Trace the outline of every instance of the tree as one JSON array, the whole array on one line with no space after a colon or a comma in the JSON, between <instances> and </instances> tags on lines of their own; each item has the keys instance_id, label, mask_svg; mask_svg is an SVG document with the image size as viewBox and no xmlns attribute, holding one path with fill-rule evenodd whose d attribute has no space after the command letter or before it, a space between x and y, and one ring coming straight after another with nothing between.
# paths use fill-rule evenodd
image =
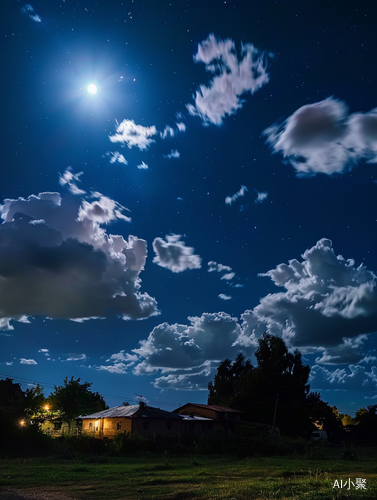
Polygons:
<instances>
[{"instance_id":1,"label":"tree","mask_svg":"<svg viewBox=\"0 0 377 500\"><path fill-rule=\"evenodd\" d=\"M2 413L15 420L27 420L30 422L34 422L35 415L39 413L44 403L45 399L42 388L38 385L35 387L28 388L24 392L19 383L14 383L13 379L7 378L0 381L0 408Z\"/></svg>"},{"instance_id":2,"label":"tree","mask_svg":"<svg viewBox=\"0 0 377 500\"><path fill-rule=\"evenodd\" d=\"M208 404L215 404L232 407L244 411L247 418L252 421L271 424L275 421L275 408L277 417L276 423L288 433L297 433L299 427L304 434L305 399L309 391L308 379L310 371L309 365L303 365L300 352L296 350L293 354L289 352L283 340L270 334L264 334L258 341L258 347L255 354L258 363L256 367L240 353L233 363L228 359L221 362L214 377L214 381L209 383L209 388Z\"/></svg>"},{"instance_id":3,"label":"tree","mask_svg":"<svg viewBox=\"0 0 377 500\"><path fill-rule=\"evenodd\" d=\"M91 390L92 383L85 382L81 383L81 379L79 377L76 381L72 376L68 381L68 377L66 377L63 382L63 386L54 386L54 391L48 399L54 411L59 411L61 418L68 423L70 433L73 420L78 416L93 413L107 409L108 407L103 397L97 392L93 393Z\"/></svg>"},{"instance_id":4,"label":"tree","mask_svg":"<svg viewBox=\"0 0 377 500\"><path fill-rule=\"evenodd\" d=\"M307 410L311 425L311 430L322 429L326 431L329 437L337 439L341 437L343 433L343 428L342 419L336 406L332 407L326 402L324 402L319 392L311 392L307 397L306 402Z\"/></svg>"},{"instance_id":5,"label":"tree","mask_svg":"<svg viewBox=\"0 0 377 500\"><path fill-rule=\"evenodd\" d=\"M369 439L377 440L377 404L373 405L370 405L365 408L364 407L357 410L354 420L356 425L354 430L356 437L363 439Z\"/></svg>"}]
</instances>

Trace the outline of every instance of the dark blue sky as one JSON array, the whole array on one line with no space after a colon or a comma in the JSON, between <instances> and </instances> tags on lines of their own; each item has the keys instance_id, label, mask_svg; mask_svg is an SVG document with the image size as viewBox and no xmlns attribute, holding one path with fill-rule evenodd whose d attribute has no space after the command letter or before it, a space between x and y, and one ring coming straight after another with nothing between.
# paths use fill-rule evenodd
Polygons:
<instances>
[{"instance_id":1,"label":"dark blue sky","mask_svg":"<svg viewBox=\"0 0 377 500\"><path fill-rule=\"evenodd\" d=\"M316 1L268 2L247 6L241 1L166 2L110 0L25 3L7 0L1 15L1 128L2 146L0 196L0 374L24 383L40 382L47 393L67 375L93 382L93 390L103 393L110 405L136 401L136 393L168 409L189 401L206 402L208 385L220 361L241 351L252 359L258 337L266 331L282 336L291 349L298 348L312 368L310 385L340 411L352 414L359 408L374 403L377 397L376 194L377 127L375 9L368 1L348 6L341 2ZM97 94L87 92L90 82L97 86Z\"/></svg>"}]
</instances>

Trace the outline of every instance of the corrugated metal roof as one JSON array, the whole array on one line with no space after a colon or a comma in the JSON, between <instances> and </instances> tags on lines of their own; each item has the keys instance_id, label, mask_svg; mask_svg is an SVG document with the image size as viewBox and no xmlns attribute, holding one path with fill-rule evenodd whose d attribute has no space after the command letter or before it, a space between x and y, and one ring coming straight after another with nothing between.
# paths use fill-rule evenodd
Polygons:
<instances>
[{"instance_id":1,"label":"corrugated metal roof","mask_svg":"<svg viewBox=\"0 0 377 500\"><path fill-rule=\"evenodd\" d=\"M188 403L178 408L177 409L173 411L176 412L188 406L192 406L215 411L219 412L232 413L243 413L243 412L232 408L214 405L199 404L193 403Z\"/></svg>"},{"instance_id":2,"label":"corrugated metal roof","mask_svg":"<svg viewBox=\"0 0 377 500\"><path fill-rule=\"evenodd\" d=\"M127 406L120 406L101 411L93 414L80 416L76 418L81 419L90 419L113 418L130 418L134 417L155 418L176 419L181 419L181 416L167 411L145 405L129 405Z\"/></svg>"}]
</instances>

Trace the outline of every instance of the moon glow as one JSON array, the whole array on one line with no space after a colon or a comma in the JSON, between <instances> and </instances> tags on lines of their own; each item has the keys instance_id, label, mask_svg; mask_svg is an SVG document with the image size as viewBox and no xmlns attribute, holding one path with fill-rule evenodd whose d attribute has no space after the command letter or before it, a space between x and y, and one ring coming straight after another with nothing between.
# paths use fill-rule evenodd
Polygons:
<instances>
[{"instance_id":1,"label":"moon glow","mask_svg":"<svg viewBox=\"0 0 377 500\"><path fill-rule=\"evenodd\" d=\"M92 83L93 84L89 84L87 88L88 92L93 95L97 93L97 87L96 85Z\"/></svg>"}]
</instances>

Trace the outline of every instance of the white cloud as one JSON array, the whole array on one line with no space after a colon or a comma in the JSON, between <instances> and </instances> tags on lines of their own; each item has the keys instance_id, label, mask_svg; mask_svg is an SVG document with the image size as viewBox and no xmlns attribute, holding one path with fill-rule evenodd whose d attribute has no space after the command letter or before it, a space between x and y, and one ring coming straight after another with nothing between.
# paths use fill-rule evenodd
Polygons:
<instances>
[{"instance_id":1,"label":"white cloud","mask_svg":"<svg viewBox=\"0 0 377 500\"><path fill-rule=\"evenodd\" d=\"M213 364L208 363L199 370L192 373L187 372L183 374L179 374L173 373L166 376L157 377L154 383L154 387L163 390L171 389L174 390L197 391L204 391L208 390L208 382L213 378L215 370Z\"/></svg>"},{"instance_id":2,"label":"white cloud","mask_svg":"<svg viewBox=\"0 0 377 500\"><path fill-rule=\"evenodd\" d=\"M33 365L37 365L37 362L33 359L20 358L20 364Z\"/></svg>"},{"instance_id":3,"label":"white cloud","mask_svg":"<svg viewBox=\"0 0 377 500\"><path fill-rule=\"evenodd\" d=\"M139 357L135 354L131 354L127 353L123 350L118 353L112 354L109 359L106 360L107 363L113 363L109 365L102 365L96 368L99 370L104 370L108 371L112 373L126 373L128 368L134 365L139 361Z\"/></svg>"},{"instance_id":4,"label":"white cloud","mask_svg":"<svg viewBox=\"0 0 377 500\"><path fill-rule=\"evenodd\" d=\"M178 158L180 157L180 153L176 150L172 150L170 151L172 152L167 155L163 155L165 159L166 158L170 159L174 158Z\"/></svg>"},{"instance_id":5,"label":"white cloud","mask_svg":"<svg viewBox=\"0 0 377 500\"><path fill-rule=\"evenodd\" d=\"M60 185L65 186L63 185L68 185L68 188L72 194L77 195L81 195L86 193L87 192L79 188L78 187L76 183L80 181L80 177L83 173L84 172L80 172L76 174L73 174L72 171L71 167L68 167L63 174L64 175L59 175L59 181Z\"/></svg>"},{"instance_id":6,"label":"white cloud","mask_svg":"<svg viewBox=\"0 0 377 500\"><path fill-rule=\"evenodd\" d=\"M138 169L145 169L145 170L149 168L147 164L143 161L142 162L142 163L138 165L137 166Z\"/></svg>"},{"instance_id":7,"label":"white cloud","mask_svg":"<svg viewBox=\"0 0 377 500\"><path fill-rule=\"evenodd\" d=\"M219 272L228 271L232 271L232 268L226 265L221 264L213 261L209 261L211 262L208 262L208 272L215 272L213 271Z\"/></svg>"},{"instance_id":8,"label":"white cloud","mask_svg":"<svg viewBox=\"0 0 377 500\"><path fill-rule=\"evenodd\" d=\"M110 164L113 164L117 162L126 165L128 165L128 162L122 154L116 151L117 152L108 152L107 151L106 156L110 156Z\"/></svg>"},{"instance_id":9,"label":"white cloud","mask_svg":"<svg viewBox=\"0 0 377 500\"><path fill-rule=\"evenodd\" d=\"M189 317L190 325L174 324L163 323L154 328L146 340L140 341L140 347L132 351L141 359L134 369L134 373L139 375L159 372L164 376L156 379L155 386L161 388L170 388L190 390L194 388L206 389L208 382L213 377L219 362L228 357L235 357L240 350L239 346L235 345L241 334L241 328L236 319L223 312L216 313L203 313L201 317Z\"/></svg>"},{"instance_id":10,"label":"white cloud","mask_svg":"<svg viewBox=\"0 0 377 500\"><path fill-rule=\"evenodd\" d=\"M114 143L121 143L126 144L130 149L135 146L142 150L147 149L151 143L156 142L151 137L157 134L156 126L146 127L140 125L136 125L134 121L125 119L118 125L116 130L116 134L109 136L110 141Z\"/></svg>"},{"instance_id":11,"label":"white cloud","mask_svg":"<svg viewBox=\"0 0 377 500\"><path fill-rule=\"evenodd\" d=\"M36 13L33 7L29 4L25 4L21 7L21 11L25 14L28 15L29 18L36 22L41 22L42 20L40 16Z\"/></svg>"},{"instance_id":12,"label":"white cloud","mask_svg":"<svg viewBox=\"0 0 377 500\"><path fill-rule=\"evenodd\" d=\"M127 373L128 366L124 363L115 363L112 365L102 365L97 367L98 370L102 370L107 371L111 373L115 373L122 374Z\"/></svg>"},{"instance_id":13,"label":"white cloud","mask_svg":"<svg viewBox=\"0 0 377 500\"><path fill-rule=\"evenodd\" d=\"M189 114L199 116L205 124L210 123L221 125L226 115L234 114L243 104L241 96L246 93L254 94L261 87L269 81L269 76L266 70L266 55L251 44L241 45L241 58L239 59L236 52L235 44L231 39L222 40L210 34L208 38L198 45L198 51L194 58L195 62L204 62L207 72L216 73L208 87L201 84L194 97L195 105L187 104Z\"/></svg>"},{"instance_id":14,"label":"white cloud","mask_svg":"<svg viewBox=\"0 0 377 500\"><path fill-rule=\"evenodd\" d=\"M301 176L322 173L330 175L336 173L341 173L363 160L372 163L377 163L377 107L366 113L357 113L349 114L348 109L345 103L331 97L322 101L301 107L282 123L273 125L263 132L275 152L280 152Z\"/></svg>"},{"instance_id":15,"label":"white cloud","mask_svg":"<svg viewBox=\"0 0 377 500\"><path fill-rule=\"evenodd\" d=\"M166 126L162 133L161 131L160 133L160 137L163 139L164 139L169 136L170 137L174 137L175 133L173 128L169 126Z\"/></svg>"},{"instance_id":16,"label":"white cloud","mask_svg":"<svg viewBox=\"0 0 377 500\"><path fill-rule=\"evenodd\" d=\"M230 281L231 280L235 277L235 273L233 272L229 273L227 273L222 276L221 279L222 280Z\"/></svg>"},{"instance_id":17,"label":"white cloud","mask_svg":"<svg viewBox=\"0 0 377 500\"><path fill-rule=\"evenodd\" d=\"M265 330L273 334L281 335L289 345L313 352L322 352L322 356L317 358L317 362L326 363L358 361L361 359L360 349L365 339L365 334L377 332L377 308L376 275L362 265L356 266L354 261L335 254L330 240L322 239L313 247L305 251L300 262L294 258L287 264L281 264L261 276L269 276L276 286L286 288L284 292L269 294L260 300L260 304L243 315L244 327L248 333L258 336Z\"/></svg>"},{"instance_id":18,"label":"white cloud","mask_svg":"<svg viewBox=\"0 0 377 500\"><path fill-rule=\"evenodd\" d=\"M97 224L105 224L118 219L130 222L131 218L122 214L122 211L127 209L115 201L105 196L98 192L92 193L92 197L97 198L97 200L90 203L84 200L79 210L77 221L91 221Z\"/></svg>"},{"instance_id":19,"label":"white cloud","mask_svg":"<svg viewBox=\"0 0 377 500\"><path fill-rule=\"evenodd\" d=\"M248 189L246 186L241 185L241 186L240 190L233 195L231 196L227 196L225 199L225 203L230 205L235 202L238 198L244 196Z\"/></svg>"},{"instance_id":20,"label":"white cloud","mask_svg":"<svg viewBox=\"0 0 377 500\"><path fill-rule=\"evenodd\" d=\"M185 132L186 130L186 126L183 122L179 122L177 123L176 124L176 125L179 131L181 132Z\"/></svg>"},{"instance_id":21,"label":"white cloud","mask_svg":"<svg viewBox=\"0 0 377 500\"><path fill-rule=\"evenodd\" d=\"M257 198L255 199L255 203L260 203L264 201L268 196L268 193L266 192L258 192L257 190Z\"/></svg>"},{"instance_id":22,"label":"white cloud","mask_svg":"<svg viewBox=\"0 0 377 500\"><path fill-rule=\"evenodd\" d=\"M376 389L377 385L377 368L373 365L369 372L364 366L351 364L347 367L330 370L322 366L314 365L311 369L309 381L311 390L324 390L329 389L338 390L357 391L371 389Z\"/></svg>"},{"instance_id":23,"label":"white cloud","mask_svg":"<svg viewBox=\"0 0 377 500\"><path fill-rule=\"evenodd\" d=\"M122 236L107 233L101 224L124 218L120 206L112 200L97 193L98 200L92 203L84 202L80 205L77 198L62 198L59 193L42 193L37 196L32 195L28 198L6 199L0 207L0 213L4 222L0 225L0 321L7 322L12 318L21 319L25 316L43 315L52 318L84 318L106 316L110 309L125 319L142 319L158 313L156 301L146 293L141 293L140 273L144 268L147 252L146 241L130 235L126 241ZM45 223L34 225L29 221L43 219Z\"/></svg>"},{"instance_id":24,"label":"white cloud","mask_svg":"<svg viewBox=\"0 0 377 500\"><path fill-rule=\"evenodd\" d=\"M223 300L231 300L232 298L232 296L224 294L219 294L218 297Z\"/></svg>"},{"instance_id":25,"label":"white cloud","mask_svg":"<svg viewBox=\"0 0 377 500\"><path fill-rule=\"evenodd\" d=\"M67 358L66 361L82 361L87 359L87 358L86 354L70 353Z\"/></svg>"},{"instance_id":26,"label":"white cloud","mask_svg":"<svg viewBox=\"0 0 377 500\"><path fill-rule=\"evenodd\" d=\"M188 269L199 269L201 266L201 260L200 256L194 254L194 248L186 246L179 235L172 234L166 236L166 241L161 238L155 238L153 242L153 248L156 254L153 260L153 262L176 273L184 271Z\"/></svg>"}]
</instances>

